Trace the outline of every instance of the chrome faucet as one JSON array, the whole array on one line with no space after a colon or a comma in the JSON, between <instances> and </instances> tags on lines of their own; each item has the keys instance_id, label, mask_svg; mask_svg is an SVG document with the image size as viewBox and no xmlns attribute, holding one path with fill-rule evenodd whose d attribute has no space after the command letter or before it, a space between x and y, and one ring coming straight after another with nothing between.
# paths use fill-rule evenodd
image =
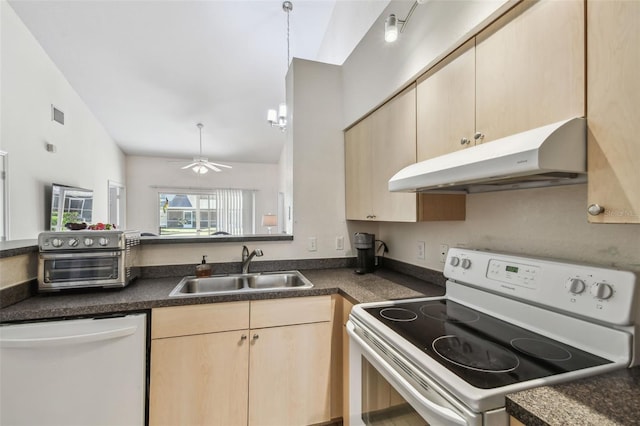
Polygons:
<instances>
[{"instance_id":1,"label":"chrome faucet","mask_svg":"<svg viewBox=\"0 0 640 426\"><path fill-rule=\"evenodd\" d=\"M250 254L248 249L247 246L243 246L242 253L242 274L246 274L248 273L249 265L254 256L259 257L263 256L263 253L261 249L254 249Z\"/></svg>"}]
</instances>

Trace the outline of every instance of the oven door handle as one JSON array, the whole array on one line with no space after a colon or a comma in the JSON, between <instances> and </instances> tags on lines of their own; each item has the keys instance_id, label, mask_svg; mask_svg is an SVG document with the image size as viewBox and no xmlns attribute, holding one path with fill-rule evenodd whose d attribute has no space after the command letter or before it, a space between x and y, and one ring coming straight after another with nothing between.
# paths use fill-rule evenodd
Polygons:
<instances>
[{"instance_id":1,"label":"oven door handle","mask_svg":"<svg viewBox=\"0 0 640 426\"><path fill-rule=\"evenodd\" d=\"M58 259L88 258L103 257L118 257L122 255L122 251L91 251L89 252L60 253L40 253L40 258L45 260Z\"/></svg>"},{"instance_id":2,"label":"oven door handle","mask_svg":"<svg viewBox=\"0 0 640 426\"><path fill-rule=\"evenodd\" d=\"M399 385L420 403L427 407L434 418L429 421L435 420L439 423L467 426L468 424L465 419L449 408L441 406L427 398L414 389L413 385L408 382L403 376L399 374L377 353L370 348L362 338L355 333L354 325L348 321L347 326L347 331L350 337L359 345L361 350L365 352L370 357L385 368L385 372L389 374L395 382Z\"/></svg>"}]
</instances>

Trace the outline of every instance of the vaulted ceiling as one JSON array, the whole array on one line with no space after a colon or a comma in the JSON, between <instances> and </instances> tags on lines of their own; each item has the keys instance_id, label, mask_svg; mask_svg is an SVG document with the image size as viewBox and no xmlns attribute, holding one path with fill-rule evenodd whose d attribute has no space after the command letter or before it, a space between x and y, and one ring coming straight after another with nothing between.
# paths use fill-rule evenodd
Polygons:
<instances>
[{"instance_id":1,"label":"vaulted ceiling","mask_svg":"<svg viewBox=\"0 0 640 426\"><path fill-rule=\"evenodd\" d=\"M266 123L266 111L284 101L287 66L287 15L280 0L208 0L200 1L178 0L9 0L10 4L80 96L126 154L189 158L197 155L199 140L197 122L203 123L203 154L215 161L258 162L277 163L285 135ZM390 1L384 0L294 0L290 17L290 56L341 65Z\"/></svg>"}]
</instances>

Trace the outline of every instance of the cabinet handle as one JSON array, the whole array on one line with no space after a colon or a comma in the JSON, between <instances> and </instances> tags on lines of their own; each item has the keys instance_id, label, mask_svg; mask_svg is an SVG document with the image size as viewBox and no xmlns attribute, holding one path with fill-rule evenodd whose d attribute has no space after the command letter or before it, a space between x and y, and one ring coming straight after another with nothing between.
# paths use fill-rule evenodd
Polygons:
<instances>
[{"instance_id":1,"label":"cabinet handle","mask_svg":"<svg viewBox=\"0 0 640 426\"><path fill-rule=\"evenodd\" d=\"M259 339L259 335L258 334L254 334L253 337L253 339L254 341Z\"/></svg>"},{"instance_id":2,"label":"cabinet handle","mask_svg":"<svg viewBox=\"0 0 640 426\"><path fill-rule=\"evenodd\" d=\"M480 132L476 132L474 135L474 138L477 142L478 140L482 141L483 140L485 136L484 134Z\"/></svg>"},{"instance_id":3,"label":"cabinet handle","mask_svg":"<svg viewBox=\"0 0 640 426\"><path fill-rule=\"evenodd\" d=\"M605 211L604 207L601 206L597 204L590 204L588 208L588 213L593 216L596 216L601 214Z\"/></svg>"},{"instance_id":4,"label":"cabinet handle","mask_svg":"<svg viewBox=\"0 0 640 426\"><path fill-rule=\"evenodd\" d=\"M463 145L469 145L471 141L471 140L465 137L464 137L460 140L460 144Z\"/></svg>"},{"instance_id":5,"label":"cabinet handle","mask_svg":"<svg viewBox=\"0 0 640 426\"><path fill-rule=\"evenodd\" d=\"M243 341L247 340L247 335L243 334L242 336L241 334L241 340Z\"/></svg>"}]
</instances>

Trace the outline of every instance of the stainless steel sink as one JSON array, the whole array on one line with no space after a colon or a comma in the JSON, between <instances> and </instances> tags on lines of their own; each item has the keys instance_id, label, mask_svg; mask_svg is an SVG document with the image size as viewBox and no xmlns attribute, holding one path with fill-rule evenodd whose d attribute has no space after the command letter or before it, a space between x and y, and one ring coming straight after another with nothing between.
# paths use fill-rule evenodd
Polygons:
<instances>
[{"instance_id":1,"label":"stainless steel sink","mask_svg":"<svg viewBox=\"0 0 640 426\"><path fill-rule=\"evenodd\" d=\"M261 273L216 275L209 277L200 278L193 276L184 277L170 293L170 297L207 295L222 294L231 294L302 289L308 289L313 287L312 283L298 271L285 271L281 272L269 272Z\"/></svg>"}]
</instances>

